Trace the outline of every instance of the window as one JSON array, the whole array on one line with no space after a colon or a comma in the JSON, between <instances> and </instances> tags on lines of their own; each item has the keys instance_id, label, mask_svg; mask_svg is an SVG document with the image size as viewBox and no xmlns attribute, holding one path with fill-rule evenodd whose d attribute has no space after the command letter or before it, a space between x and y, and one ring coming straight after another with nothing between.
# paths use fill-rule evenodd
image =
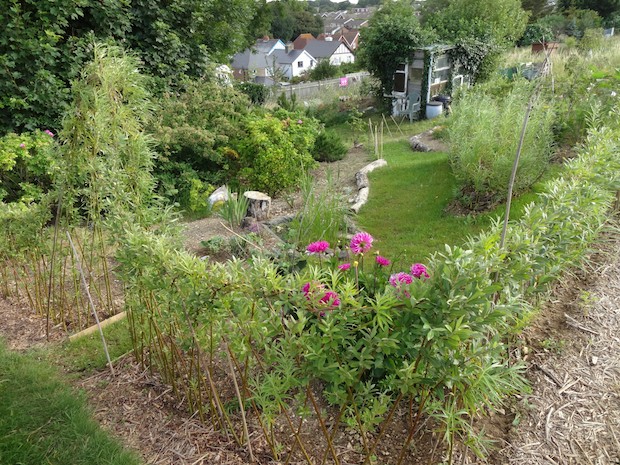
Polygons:
<instances>
[{"instance_id":1,"label":"window","mask_svg":"<svg viewBox=\"0 0 620 465\"><path fill-rule=\"evenodd\" d=\"M303 61L298 61L297 63L297 67L299 68L303 68L304 66Z\"/></svg>"}]
</instances>

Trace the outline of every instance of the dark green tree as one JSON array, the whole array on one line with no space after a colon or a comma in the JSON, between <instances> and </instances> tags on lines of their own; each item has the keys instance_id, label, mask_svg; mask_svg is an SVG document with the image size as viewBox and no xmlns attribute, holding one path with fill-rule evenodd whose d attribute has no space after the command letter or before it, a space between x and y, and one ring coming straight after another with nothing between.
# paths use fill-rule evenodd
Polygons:
<instances>
[{"instance_id":1,"label":"dark green tree","mask_svg":"<svg viewBox=\"0 0 620 465\"><path fill-rule=\"evenodd\" d=\"M384 5L372 18L368 27L362 29L358 58L370 73L381 81L383 94L388 94L392 92L393 84L393 74L398 64L402 63L410 57L414 49L432 42L433 35L421 28L414 10L409 1L399 0Z\"/></svg>"},{"instance_id":2,"label":"dark green tree","mask_svg":"<svg viewBox=\"0 0 620 465\"><path fill-rule=\"evenodd\" d=\"M559 9L563 10L578 9L595 11L603 18L608 18L615 14L620 13L620 0L559 0L558 5Z\"/></svg>"},{"instance_id":3,"label":"dark green tree","mask_svg":"<svg viewBox=\"0 0 620 465\"><path fill-rule=\"evenodd\" d=\"M529 18L529 22L532 23L545 16L553 12L553 4L550 3L549 0L521 0L522 8L530 14Z\"/></svg>"},{"instance_id":4,"label":"dark green tree","mask_svg":"<svg viewBox=\"0 0 620 465\"><path fill-rule=\"evenodd\" d=\"M164 88L186 77L197 77L203 73L209 60L224 60L231 54L246 47L255 37L254 19L258 13L256 0L3 0L0 10L0 23L3 27L0 33L0 135L10 131L40 128L58 128L60 116L66 108L69 97L69 84L91 55L94 40L116 41L131 49L143 62L145 72L158 78Z\"/></svg>"},{"instance_id":5,"label":"dark green tree","mask_svg":"<svg viewBox=\"0 0 620 465\"><path fill-rule=\"evenodd\" d=\"M268 3L265 8L271 19L270 35L275 38L278 38L286 42L293 40L301 33L311 33L316 36L322 32L323 26L323 19L312 12L308 2L299 2L295 0L282 0Z\"/></svg>"}]
</instances>

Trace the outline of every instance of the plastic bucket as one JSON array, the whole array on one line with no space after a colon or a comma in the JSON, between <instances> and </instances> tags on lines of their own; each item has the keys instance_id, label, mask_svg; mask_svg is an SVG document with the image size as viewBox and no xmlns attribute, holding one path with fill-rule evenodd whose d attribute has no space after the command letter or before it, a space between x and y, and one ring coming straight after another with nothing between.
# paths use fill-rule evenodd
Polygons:
<instances>
[{"instance_id":1,"label":"plastic bucket","mask_svg":"<svg viewBox=\"0 0 620 465\"><path fill-rule=\"evenodd\" d=\"M426 118L428 119L432 119L441 115L443 111L443 102L431 101L427 103L426 108Z\"/></svg>"}]
</instances>

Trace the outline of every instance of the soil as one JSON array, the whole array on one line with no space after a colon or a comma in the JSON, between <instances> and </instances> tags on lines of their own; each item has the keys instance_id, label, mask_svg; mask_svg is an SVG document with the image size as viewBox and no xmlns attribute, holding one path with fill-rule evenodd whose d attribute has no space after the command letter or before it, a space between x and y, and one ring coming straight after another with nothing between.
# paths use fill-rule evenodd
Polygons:
<instances>
[{"instance_id":1,"label":"soil","mask_svg":"<svg viewBox=\"0 0 620 465\"><path fill-rule=\"evenodd\" d=\"M363 146L357 146L350 149L342 160L329 163L320 163L318 168L314 169L311 174L314 178L316 187L320 191L326 189L330 178L339 191L349 198L353 198L357 192L357 187L355 181L355 174L372 160ZM244 234L241 230L232 231L225 221L216 216L190 222L184 224L185 248L196 255L206 255L205 249L201 242L217 236L224 238L230 238L238 234ZM295 192L273 199L270 211L270 219L295 213L300 209L302 200L300 192ZM224 255L216 258L225 259L230 257ZM269 236L264 236L263 239L269 241Z\"/></svg>"},{"instance_id":2,"label":"soil","mask_svg":"<svg viewBox=\"0 0 620 465\"><path fill-rule=\"evenodd\" d=\"M512 355L527 364L527 376L532 386L531 394L515 397L508 402L505 408L480 424L495 441L496 448L486 461L464 453L454 463L495 465L582 464L611 465L620 463L620 236L618 231L606 236L583 268L565 276L549 295L538 316L525 331ZM143 370L130 355L116 362L116 377L105 370L77 381L77 386L85 390L96 417L102 425L142 455L146 463L190 465L211 464L247 464L251 462L246 447L239 446L230 438L188 415L184 407L157 375ZM46 344L46 325L44 319L36 315L22 302L0 299L0 336L16 351ZM378 463L396 463L397 452L404 439L408 418L407 409L400 406L385 433L385 441L377 452ZM201 220L187 225L188 248L199 253L199 242L213 235L233 234L214 223ZM426 432L409 451L403 463L410 464L422 463L437 442L431 423L423 423ZM369 159L360 151L331 166L344 180L349 178ZM344 432L335 445L341 464L359 462L360 455L350 446L352 439ZM281 463L269 459L268 449L260 435L251 433L254 456L262 464ZM324 444L318 439L320 426L315 423L304 429L308 440L314 435L314 452L324 450ZM65 336L61 329L51 327L50 340L62 340ZM318 180L326 179L327 167L321 167L316 173ZM274 210L283 213L289 211L282 203L278 209L274 201ZM438 450L432 463L439 463L442 451ZM355 185L342 182L343 190ZM289 463L304 463L300 459Z\"/></svg>"}]
</instances>

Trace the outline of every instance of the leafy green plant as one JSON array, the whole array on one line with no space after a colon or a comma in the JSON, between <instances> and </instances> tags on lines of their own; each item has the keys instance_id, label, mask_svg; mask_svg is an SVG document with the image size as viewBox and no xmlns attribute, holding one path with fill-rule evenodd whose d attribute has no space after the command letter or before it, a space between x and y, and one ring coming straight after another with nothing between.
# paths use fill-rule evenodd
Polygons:
<instances>
[{"instance_id":1,"label":"leafy green plant","mask_svg":"<svg viewBox=\"0 0 620 465\"><path fill-rule=\"evenodd\" d=\"M246 136L239 143L240 162L243 167L240 171L240 175L242 184L253 189L263 191L272 196L292 187L298 183L302 175L315 164L310 151L313 147L317 128L317 122L311 118L307 118L299 114L293 114L283 111L279 111L272 115L249 117L246 123Z\"/></svg>"},{"instance_id":2,"label":"leafy green plant","mask_svg":"<svg viewBox=\"0 0 620 465\"><path fill-rule=\"evenodd\" d=\"M348 213L348 208L341 194L336 189L336 180L329 176L326 188L318 190L311 175L306 174L302 179L301 184L303 207L291 223L289 230L289 239L297 248L314 240L326 240L332 243L336 243L346 231L346 217Z\"/></svg>"},{"instance_id":3,"label":"leafy green plant","mask_svg":"<svg viewBox=\"0 0 620 465\"><path fill-rule=\"evenodd\" d=\"M52 177L56 164L54 156L54 135L50 130L19 134L10 133L0 139L0 199L6 202L23 201L27 203L39 200L41 196L52 188Z\"/></svg>"},{"instance_id":4,"label":"leafy green plant","mask_svg":"<svg viewBox=\"0 0 620 465\"><path fill-rule=\"evenodd\" d=\"M231 228L238 228L242 223L248 212L249 201L247 197L240 193L233 194L228 190L228 199L221 206L217 212L218 216L227 221Z\"/></svg>"},{"instance_id":5,"label":"leafy green plant","mask_svg":"<svg viewBox=\"0 0 620 465\"><path fill-rule=\"evenodd\" d=\"M331 162L343 159L347 152L347 148L338 135L332 131L324 130L319 133L316 138L313 150L313 157L316 161L323 162Z\"/></svg>"},{"instance_id":6,"label":"leafy green plant","mask_svg":"<svg viewBox=\"0 0 620 465\"><path fill-rule=\"evenodd\" d=\"M491 84L477 87L461 96L453 107L453 112L448 131L451 147L450 157L452 168L462 193L462 202L471 209L484 209L505 198L509 178L522 127L514 122L523 120L532 87L526 80L516 81L511 90L505 95L491 97L488 91ZM553 113L551 106L540 100L531 113L529 120L529 130L525 136L515 191L525 191L547 168L550 159L553 136L551 129ZM477 123L472 127L472 120Z\"/></svg>"},{"instance_id":7,"label":"leafy green plant","mask_svg":"<svg viewBox=\"0 0 620 465\"><path fill-rule=\"evenodd\" d=\"M339 74L339 67L331 64L328 59L319 60L319 61L316 65L310 72L310 79L316 81L328 79L335 77Z\"/></svg>"}]
</instances>

